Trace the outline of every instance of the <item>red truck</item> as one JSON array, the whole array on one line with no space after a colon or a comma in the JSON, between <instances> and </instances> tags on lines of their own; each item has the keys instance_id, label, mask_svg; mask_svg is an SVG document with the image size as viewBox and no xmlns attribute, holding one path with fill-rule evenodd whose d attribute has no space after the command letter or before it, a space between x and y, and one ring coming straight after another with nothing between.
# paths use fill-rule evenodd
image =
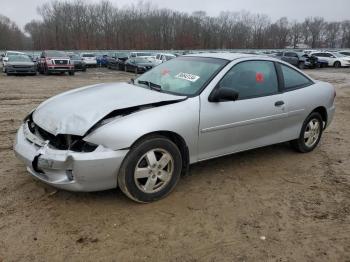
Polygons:
<instances>
[{"instance_id":1,"label":"red truck","mask_svg":"<svg viewBox=\"0 0 350 262\"><path fill-rule=\"evenodd\" d=\"M46 50L41 53L39 60L38 58L38 62L37 67L39 73L47 75L51 73L59 73L63 74L68 71L69 75L75 75L74 67L74 63L72 63L69 57L65 52L61 51L50 50Z\"/></svg>"}]
</instances>

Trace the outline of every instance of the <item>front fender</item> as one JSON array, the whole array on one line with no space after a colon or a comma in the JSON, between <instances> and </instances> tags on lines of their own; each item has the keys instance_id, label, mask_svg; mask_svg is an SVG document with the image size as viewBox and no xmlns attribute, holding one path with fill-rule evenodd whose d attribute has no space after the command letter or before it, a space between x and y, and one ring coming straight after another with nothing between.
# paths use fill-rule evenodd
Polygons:
<instances>
[{"instance_id":1,"label":"front fender","mask_svg":"<svg viewBox=\"0 0 350 262\"><path fill-rule=\"evenodd\" d=\"M173 104L142 110L123 117L118 118L109 123L98 128L84 138L85 141L103 146L115 150L123 149L131 147L136 140L145 135L153 132L166 131L174 132L183 138L188 148L190 157L190 163L196 162L197 158L198 130L199 126L199 97L193 97Z\"/></svg>"}]
</instances>

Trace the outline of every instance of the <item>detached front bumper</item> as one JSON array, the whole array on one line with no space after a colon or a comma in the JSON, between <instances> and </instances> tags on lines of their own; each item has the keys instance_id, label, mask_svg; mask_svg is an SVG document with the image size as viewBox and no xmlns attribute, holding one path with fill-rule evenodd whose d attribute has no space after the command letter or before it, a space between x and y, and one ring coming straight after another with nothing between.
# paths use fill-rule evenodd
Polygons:
<instances>
[{"instance_id":1,"label":"detached front bumper","mask_svg":"<svg viewBox=\"0 0 350 262\"><path fill-rule=\"evenodd\" d=\"M18 129L14 146L14 150L17 157L24 162L30 174L41 181L58 188L70 191L81 191L85 192L98 191L116 188L117 184L117 176L120 166L129 150L122 150L116 151L99 146L94 152L79 153L68 150L58 150L51 148L47 145L39 146L28 134L25 124Z\"/></svg>"},{"instance_id":2,"label":"detached front bumper","mask_svg":"<svg viewBox=\"0 0 350 262\"><path fill-rule=\"evenodd\" d=\"M32 74L36 73L36 68L34 67L7 67L6 70L7 73L14 74Z\"/></svg>"}]
</instances>

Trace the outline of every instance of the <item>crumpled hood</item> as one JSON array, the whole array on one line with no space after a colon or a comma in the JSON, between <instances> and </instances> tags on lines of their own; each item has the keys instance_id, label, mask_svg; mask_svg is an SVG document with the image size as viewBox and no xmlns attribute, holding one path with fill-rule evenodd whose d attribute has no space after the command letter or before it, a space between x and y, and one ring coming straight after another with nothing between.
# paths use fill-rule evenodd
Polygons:
<instances>
[{"instance_id":1,"label":"crumpled hood","mask_svg":"<svg viewBox=\"0 0 350 262\"><path fill-rule=\"evenodd\" d=\"M167 94L125 83L105 83L81 88L66 92L51 98L42 103L33 113L32 117L35 123L48 132L55 135L60 134L78 135L82 136L93 126L100 120L110 113L116 110L166 101L173 101L185 99L185 97Z\"/></svg>"}]
</instances>

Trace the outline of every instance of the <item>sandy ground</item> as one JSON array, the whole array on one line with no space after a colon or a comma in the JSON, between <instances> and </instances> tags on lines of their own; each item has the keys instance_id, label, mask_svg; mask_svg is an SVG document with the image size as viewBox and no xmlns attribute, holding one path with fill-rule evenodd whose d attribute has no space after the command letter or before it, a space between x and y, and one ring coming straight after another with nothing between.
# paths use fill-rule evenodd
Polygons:
<instances>
[{"instance_id":1,"label":"sandy ground","mask_svg":"<svg viewBox=\"0 0 350 262\"><path fill-rule=\"evenodd\" d=\"M191 175L183 178L173 193L165 199L156 203L145 205L137 204L127 199L118 189L96 193L73 193L60 191L36 181L27 174L23 164L14 157L12 146L15 132L24 116L41 102L51 96L70 89L94 83L127 80L133 75L105 69L92 69L85 73L77 73L75 77L63 76L9 77L0 75L0 261L242 261L350 261L350 69L327 69L308 71L314 78L332 82L337 88L337 110L334 122L326 131L319 147L311 154L300 154L295 152L286 144L271 146L201 163L191 167Z\"/></svg>"}]
</instances>

